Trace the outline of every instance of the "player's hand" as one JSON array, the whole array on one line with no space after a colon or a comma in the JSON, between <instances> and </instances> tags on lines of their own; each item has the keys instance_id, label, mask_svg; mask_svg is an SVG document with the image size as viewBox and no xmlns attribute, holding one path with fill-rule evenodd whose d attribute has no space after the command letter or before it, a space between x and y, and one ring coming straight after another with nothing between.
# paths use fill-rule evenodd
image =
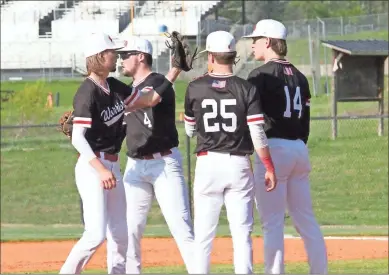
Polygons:
<instances>
[{"instance_id":1,"label":"player's hand","mask_svg":"<svg viewBox=\"0 0 389 275\"><path fill-rule=\"evenodd\" d=\"M109 190L116 187L116 179L112 172L110 170L106 169L100 172L100 174L101 184L103 188Z\"/></svg>"},{"instance_id":2,"label":"player's hand","mask_svg":"<svg viewBox=\"0 0 389 275\"><path fill-rule=\"evenodd\" d=\"M266 191L269 192L275 189L277 184L277 181L276 176L274 171L266 171L265 175L265 179Z\"/></svg>"}]
</instances>

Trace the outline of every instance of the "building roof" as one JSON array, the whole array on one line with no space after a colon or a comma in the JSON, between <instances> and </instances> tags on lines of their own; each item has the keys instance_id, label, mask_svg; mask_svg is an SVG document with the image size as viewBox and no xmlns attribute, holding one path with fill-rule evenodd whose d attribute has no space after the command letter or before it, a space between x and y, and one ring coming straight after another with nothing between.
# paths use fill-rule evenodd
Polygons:
<instances>
[{"instance_id":1,"label":"building roof","mask_svg":"<svg viewBox=\"0 0 389 275\"><path fill-rule=\"evenodd\" d=\"M389 46L389 42L385 40L376 40L370 39L372 40L332 40L322 41L323 45L332 49L351 55L378 56L388 56Z\"/></svg>"}]
</instances>

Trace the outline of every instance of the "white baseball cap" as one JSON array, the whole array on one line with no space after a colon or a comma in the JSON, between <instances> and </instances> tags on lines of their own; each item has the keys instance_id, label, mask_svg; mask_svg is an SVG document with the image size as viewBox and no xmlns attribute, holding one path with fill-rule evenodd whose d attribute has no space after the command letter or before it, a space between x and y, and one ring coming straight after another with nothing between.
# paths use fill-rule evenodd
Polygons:
<instances>
[{"instance_id":1,"label":"white baseball cap","mask_svg":"<svg viewBox=\"0 0 389 275\"><path fill-rule=\"evenodd\" d=\"M111 37L107 34L103 33L92 33L92 34L88 36L85 42L84 49L84 54L86 58L94 55L109 49L113 50L117 50L123 47L122 43L115 43Z\"/></svg>"},{"instance_id":2,"label":"white baseball cap","mask_svg":"<svg viewBox=\"0 0 389 275\"><path fill-rule=\"evenodd\" d=\"M117 51L120 52L128 52L135 51L144 53L152 55L153 51L152 45L150 41L146 39L134 36L129 39L130 40L125 40L124 43L125 47L122 48Z\"/></svg>"},{"instance_id":3,"label":"white baseball cap","mask_svg":"<svg viewBox=\"0 0 389 275\"><path fill-rule=\"evenodd\" d=\"M223 31L216 31L209 34L206 39L206 49L198 53L211 52L218 52L222 53L229 52L235 52L236 50L236 42L233 36L229 32Z\"/></svg>"},{"instance_id":4,"label":"white baseball cap","mask_svg":"<svg viewBox=\"0 0 389 275\"><path fill-rule=\"evenodd\" d=\"M256 25L252 34L242 37L246 38L261 37L261 36L266 37L278 39L286 40L287 34L287 30L285 26L280 22L272 19L263 19L265 20L260 20Z\"/></svg>"}]
</instances>

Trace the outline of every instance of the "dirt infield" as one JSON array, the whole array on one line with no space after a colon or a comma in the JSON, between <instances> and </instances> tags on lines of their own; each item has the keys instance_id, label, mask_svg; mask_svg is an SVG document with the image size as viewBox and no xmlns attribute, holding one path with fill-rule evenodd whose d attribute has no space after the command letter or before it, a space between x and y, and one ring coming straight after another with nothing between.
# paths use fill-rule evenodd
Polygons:
<instances>
[{"instance_id":1,"label":"dirt infield","mask_svg":"<svg viewBox=\"0 0 389 275\"><path fill-rule=\"evenodd\" d=\"M75 242L76 241L61 241L53 242L37 242L1 243L1 272L23 272L59 270ZM375 259L378 258L387 258L388 252L388 241L376 240L338 239L326 239L329 260ZM142 240L143 266L163 266L184 265L174 240L167 238L146 238ZM214 247L212 255L212 263L217 264L232 264L232 243L230 238L217 238L214 243ZM299 239L285 239L285 258L286 262L297 262L306 261L306 257L304 249L303 242ZM105 243L97 252L87 266L88 269L106 269L106 248ZM255 263L261 263L263 258L263 242L261 238L254 238L254 255Z\"/></svg>"}]
</instances>

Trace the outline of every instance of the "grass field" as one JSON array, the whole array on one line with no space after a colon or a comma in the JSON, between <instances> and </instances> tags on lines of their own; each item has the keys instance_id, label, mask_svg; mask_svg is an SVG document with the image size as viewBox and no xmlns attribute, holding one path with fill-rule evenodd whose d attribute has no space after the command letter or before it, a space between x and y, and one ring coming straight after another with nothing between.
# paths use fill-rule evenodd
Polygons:
<instances>
[{"instance_id":1,"label":"grass field","mask_svg":"<svg viewBox=\"0 0 389 275\"><path fill-rule=\"evenodd\" d=\"M339 120L339 137L336 141L331 140L331 121L313 120L309 145L313 170L311 176L314 206L320 225L344 225L357 226L350 233L387 234L387 227L380 227L388 224L387 208L388 180L388 143L387 126L383 137L377 136L378 120ZM80 224L79 198L74 182L74 165L76 161L76 153L67 139L53 128L3 129L1 136L1 213L3 224L33 224L33 227L20 227L20 229L5 229L4 239L18 238L13 232L19 232L22 240L24 235L32 236L34 231L38 238L46 238L39 232L43 228L35 225L68 224ZM59 114L65 110L71 108L72 97L81 81L54 81L46 84L43 94L49 91L58 91L60 95L60 106L55 108L52 116L45 119L49 123L56 123ZM377 103L341 103L339 107L339 114L374 114L377 109ZM330 115L330 96L323 95L311 100L312 117ZM166 229L156 229L165 222L155 202L147 223L157 232L163 233ZM1 125L14 124L9 109L15 109L11 101L2 105ZM175 85L177 97L177 112L182 111L186 82L179 82ZM185 173L187 172L186 136L182 124L178 124L180 139L180 149L184 157ZM17 92L30 83L22 82L1 82L1 89L11 89ZM191 179L193 180L195 157L191 153ZM125 167L125 147L121 153L121 167ZM227 224L224 213L221 217L221 226ZM56 234L49 230L48 235L61 234L60 230ZM190 151L194 150L194 140L192 140ZM345 230L337 230L346 235ZM334 229L330 234L337 234ZM286 223L290 225L289 218ZM221 234L225 233L222 228Z\"/></svg>"}]
</instances>

